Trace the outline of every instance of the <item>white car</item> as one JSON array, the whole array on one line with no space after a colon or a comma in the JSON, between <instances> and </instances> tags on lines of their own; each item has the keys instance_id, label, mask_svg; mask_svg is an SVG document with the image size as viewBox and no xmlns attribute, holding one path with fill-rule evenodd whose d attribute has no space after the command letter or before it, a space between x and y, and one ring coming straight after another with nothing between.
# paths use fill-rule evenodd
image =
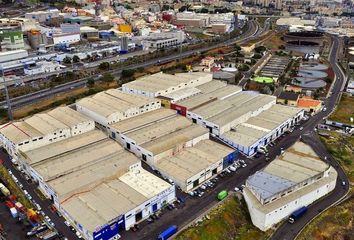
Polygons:
<instances>
[{"instance_id":1,"label":"white car","mask_svg":"<svg viewBox=\"0 0 354 240\"><path fill-rule=\"evenodd\" d=\"M240 191L241 190L237 187L235 187L234 190L236 192Z\"/></svg>"},{"instance_id":2,"label":"white car","mask_svg":"<svg viewBox=\"0 0 354 240\"><path fill-rule=\"evenodd\" d=\"M65 221L64 224L69 227L72 225L67 221Z\"/></svg>"},{"instance_id":3,"label":"white car","mask_svg":"<svg viewBox=\"0 0 354 240\"><path fill-rule=\"evenodd\" d=\"M247 167L247 164L243 164L242 167L243 168Z\"/></svg>"},{"instance_id":4,"label":"white car","mask_svg":"<svg viewBox=\"0 0 354 240\"><path fill-rule=\"evenodd\" d=\"M38 211L41 211L41 208L39 204L37 202L35 205Z\"/></svg>"},{"instance_id":5,"label":"white car","mask_svg":"<svg viewBox=\"0 0 354 240\"><path fill-rule=\"evenodd\" d=\"M233 166L230 166L228 169L233 172L237 171L235 170L237 169Z\"/></svg>"}]
</instances>

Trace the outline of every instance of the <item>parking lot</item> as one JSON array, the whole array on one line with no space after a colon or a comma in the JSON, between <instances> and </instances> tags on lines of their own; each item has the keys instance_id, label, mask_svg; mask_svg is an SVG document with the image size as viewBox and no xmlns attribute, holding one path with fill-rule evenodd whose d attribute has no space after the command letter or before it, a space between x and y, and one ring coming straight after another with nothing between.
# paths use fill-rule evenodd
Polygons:
<instances>
[{"instance_id":1,"label":"parking lot","mask_svg":"<svg viewBox=\"0 0 354 240\"><path fill-rule=\"evenodd\" d=\"M43 196L40 196L36 193L37 185L31 181L27 181L25 175L16 169L15 165L10 161L9 157L6 152L2 149L0 152L0 157L3 161L3 165L5 166L17 181L18 185L22 187L23 191L27 197L32 202L34 206L38 207L34 210L38 210L40 215L42 215L43 221L48 227L53 229L53 230L58 232L58 239L64 239L66 238L72 240L79 239L75 231L72 230L64 223L65 219L61 217L61 215L57 213L56 209L53 209L51 201L47 199L43 199ZM9 215L11 216L9 210L7 209ZM24 239L23 237L18 239ZM26 232L23 233L26 234Z\"/></svg>"}]
</instances>

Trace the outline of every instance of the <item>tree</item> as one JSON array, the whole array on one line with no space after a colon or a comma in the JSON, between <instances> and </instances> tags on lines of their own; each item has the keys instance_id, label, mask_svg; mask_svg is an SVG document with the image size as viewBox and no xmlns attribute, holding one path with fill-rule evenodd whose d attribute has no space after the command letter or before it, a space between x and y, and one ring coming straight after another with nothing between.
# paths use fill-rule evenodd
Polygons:
<instances>
[{"instance_id":1,"label":"tree","mask_svg":"<svg viewBox=\"0 0 354 240\"><path fill-rule=\"evenodd\" d=\"M252 58L254 59L258 59L262 58L262 55L258 53L254 54Z\"/></svg>"},{"instance_id":2,"label":"tree","mask_svg":"<svg viewBox=\"0 0 354 240\"><path fill-rule=\"evenodd\" d=\"M74 55L72 60L73 60L74 63L76 63L80 62L80 58L76 55Z\"/></svg>"},{"instance_id":3,"label":"tree","mask_svg":"<svg viewBox=\"0 0 354 240\"><path fill-rule=\"evenodd\" d=\"M248 71L249 70L249 66L246 64L242 64L239 68L240 71Z\"/></svg>"},{"instance_id":4,"label":"tree","mask_svg":"<svg viewBox=\"0 0 354 240\"><path fill-rule=\"evenodd\" d=\"M257 53L261 53L265 51L266 49L267 48L263 46L259 46L255 48L255 52Z\"/></svg>"},{"instance_id":5,"label":"tree","mask_svg":"<svg viewBox=\"0 0 354 240\"><path fill-rule=\"evenodd\" d=\"M170 6L169 5L165 5L165 3L162 7L162 11L166 11L170 9Z\"/></svg>"},{"instance_id":6,"label":"tree","mask_svg":"<svg viewBox=\"0 0 354 240\"><path fill-rule=\"evenodd\" d=\"M124 7L129 10L134 9L128 4L127 3Z\"/></svg>"},{"instance_id":7,"label":"tree","mask_svg":"<svg viewBox=\"0 0 354 240\"><path fill-rule=\"evenodd\" d=\"M8 118L8 114L7 109L3 108L0 108L0 118L6 118L7 119Z\"/></svg>"},{"instance_id":8,"label":"tree","mask_svg":"<svg viewBox=\"0 0 354 240\"><path fill-rule=\"evenodd\" d=\"M208 13L210 11L206 8L202 8L200 11L200 13Z\"/></svg>"},{"instance_id":9,"label":"tree","mask_svg":"<svg viewBox=\"0 0 354 240\"><path fill-rule=\"evenodd\" d=\"M95 84L95 82L93 78L91 78L87 80L86 84L88 88L93 88Z\"/></svg>"},{"instance_id":10,"label":"tree","mask_svg":"<svg viewBox=\"0 0 354 240\"><path fill-rule=\"evenodd\" d=\"M135 70L133 69L123 69L121 74L122 78L128 78L133 76L135 72Z\"/></svg>"},{"instance_id":11,"label":"tree","mask_svg":"<svg viewBox=\"0 0 354 240\"><path fill-rule=\"evenodd\" d=\"M105 71L110 69L110 63L108 62L102 62L101 64L100 62L99 69Z\"/></svg>"},{"instance_id":12,"label":"tree","mask_svg":"<svg viewBox=\"0 0 354 240\"><path fill-rule=\"evenodd\" d=\"M105 73L100 79L101 81L106 82L111 82L115 79L114 78L110 73Z\"/></svg>"},{"instance_id":13,"label":"tree","mask_svg":"<svg viewBox=\"0 0 354 240\"><path fill-rule=\"evenodd\" d=\"M70 64L72 59L70 57L66 56L63 60L63 63L66 64Z\"/></svg>"},{"instance_id":14,"label":"tree","mask_svg":"<svg viewBox=\"0 0 354 240\"><path fill-rule=\"evenodd\" d=\"M185 5L179 8L179 12L183 12L188 10L189 8L190 7Z\"/></svg>"}]
</instances>

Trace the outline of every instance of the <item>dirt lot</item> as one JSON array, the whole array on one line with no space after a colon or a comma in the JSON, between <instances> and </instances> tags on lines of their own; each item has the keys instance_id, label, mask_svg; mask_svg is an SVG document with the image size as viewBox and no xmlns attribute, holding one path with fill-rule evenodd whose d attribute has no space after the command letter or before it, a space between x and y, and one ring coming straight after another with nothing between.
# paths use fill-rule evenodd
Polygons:
<instances>
[{"instance_id":1,"label":"dirt lot","mask_svg":"<svg viewBox=\"0 0 354 240\"><path fill-rule=\"evenodd\" d=\"M354 118L354 97L344 94L343 93L341 101L334 113L330 116L330 120L336 121L344 123L354 124L353 122L350 122L350 117Z\"/></svg>"},{"instance_id":2,"label":"dirt lot","mask_svg":"<svg viewBox=\"0 0 354 240\"><path fill-rule=\"evenodd\" d=\"M225 203L213 209L209 215L209 219L204 220L204 221L196 226L188 228L176 237L176 240L227 240L225 239L250 240L252 239L257 240L268 239L271 233L270 231L265 233L256 228L252 223L245 203L239 201L235 196L230 196L225 202Z\"/></svg>"}]
</instances>

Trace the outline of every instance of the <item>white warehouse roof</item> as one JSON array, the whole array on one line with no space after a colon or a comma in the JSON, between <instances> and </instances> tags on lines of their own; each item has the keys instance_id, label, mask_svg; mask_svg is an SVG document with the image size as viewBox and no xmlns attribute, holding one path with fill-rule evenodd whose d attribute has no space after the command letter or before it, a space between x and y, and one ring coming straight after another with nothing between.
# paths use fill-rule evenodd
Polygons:
<instances>
[{"instance_id":1,"label":"white warehouse roof","mask_svg":"<svg viewBox=\"0 0 354 240\"><path fill-rule=\"evenodd\" d=\"M195 82L194 86L198 85L199 80L201 84L212 80L212 74L199 72L193 73L180 73L175 75L167 74L161 72L147 76L142 77L134 81L122 85L123 89L126 88L133 89L146 92L150 92L155 93L160 91L164 91L170 88L176 88L175 91L184 88L181 84L187 85L188 83Z\"/></svg>"},{"instance_id":2,"label":"white warehouse roof","mask_svg":"<svg viewBox=\"0 0 354 240\"><path fill-rule=\"evenodd\" d=\"M149 98L144 96L127 93L116 89L109 89L111 90L104 91L89 97L84 98L76 102L77 107L78 111L82 111L82 108L86 109L97 114L105 119L109 119L108 122L114 122L120 119L114 119L115 114L121 119L127 118L132 115L137 115L146 108L147 109L153 105L155 105L157 109L161 103L159 99Z\"/></svg>"},{"instance_id":3,"label":"white warehouse roof","mask_svg":"<svg viewBox=\"0 0 354 240\"><path fill-rule=\"evenodd\" d=\"M36 114L31 117L18 121L7 124L2 126L0 133L14 143L18 144L35 137L42 137L55 131L62 129L67 129L72 127L81 123L93 122L92 120L80 113L68 107L59 107L55 109L45 113Z\"/></svg>"},{"instance_id":4,"label":"white warehouse roof","mask_svg":"<svg viewBox=\"0 0 354 240\"><path fill-rule=\"evenodd\" d=\"M97 226L101 226L137 207L160 193L169 189L171 185L141 168L140 161L135 155L123 149L118 143L111 139L102 132L98 130L88 132L23 153L24 160L37 172L57 195L61 208L73 218L77 222L81 224L87 230L94 232Z\"/></svg>"}]
</instances>

